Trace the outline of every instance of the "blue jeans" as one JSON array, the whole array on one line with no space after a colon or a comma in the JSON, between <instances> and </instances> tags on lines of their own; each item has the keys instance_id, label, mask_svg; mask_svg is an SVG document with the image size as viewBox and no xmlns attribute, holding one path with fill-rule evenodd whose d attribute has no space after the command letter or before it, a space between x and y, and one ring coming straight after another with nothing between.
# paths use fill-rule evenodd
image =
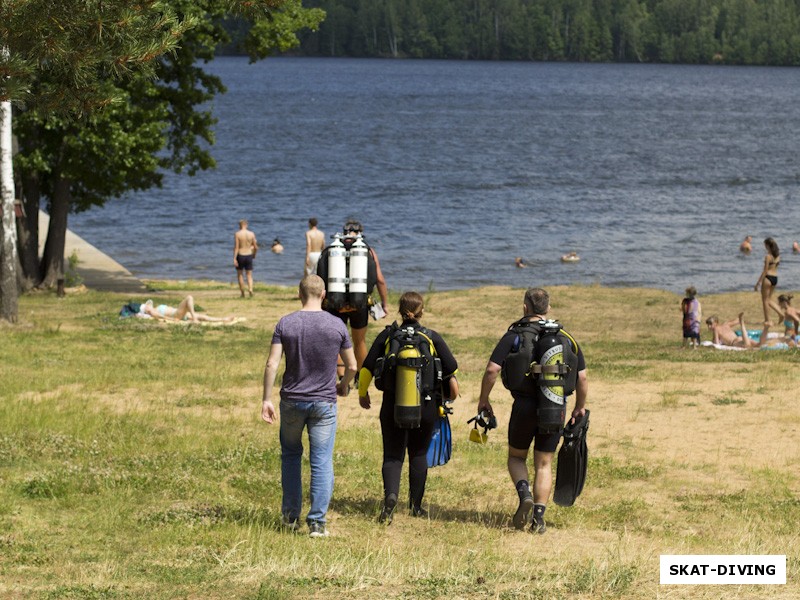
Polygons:
<instances>
[{"instance_id":1,"label":"blue jeans","mask_svg":"<svg viewBox=\"0 0 800 600\"><path fill-rule=\"evenodd\" d=\"M282 514L289 519L299 518L302 508L302 494L301 463L303 451L302 437L303 429L307 426L309 442L309 454L311 474L310 481L310 510L306 519L308 523L315 522L325 523L325 518L333 489L334 477L332 460L337 421L337 403L307 401L299 402L280 400L281 479L283 495L282 504Z\"/></svg>"}]
</instances>

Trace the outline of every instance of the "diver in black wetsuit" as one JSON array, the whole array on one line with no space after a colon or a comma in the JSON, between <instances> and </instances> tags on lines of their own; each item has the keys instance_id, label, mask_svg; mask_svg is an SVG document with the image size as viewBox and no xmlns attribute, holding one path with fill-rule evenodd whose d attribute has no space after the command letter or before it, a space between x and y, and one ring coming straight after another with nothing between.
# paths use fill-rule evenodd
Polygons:
<instances>
[{"instance_id":1,"label":"diver in black wetsuit","mask_svg":"<svg viewBox=\"0 0 800 600\"><path fill-rule=\"evenodd\" d=\"M391 522L399 494L402 466L407 451L409 459L409 507L413 516L426 517L428 512L422 507L428 469L427 452L443 400L443 391L450 400L458 397L457 362L444 340L437 332L422 327L419 322L423 312L423 298L418 292L404 292L399 301L399 313L403 320L400 329L411 327L422 332L433 348L431 355L441 360L442 384L436 388L430 400L422 402L421 421L417 428L400 428L395 421L395 392L389 388L384 391L380 414L380 420L383 442L383 456L382 473L384 485L384 502L379 521L387 524ZM371 405L368 389L379 358L385 355L387 338L393 330L392 326L387 328L377 336L365 360L359 375L359 402L362 408L369 409Z\"/></svg>"},{"instance_id":2,"label":"diver in black wetsuit","mask_svg":"<svg viewBox=\"0 0 800 600\"><path fill-rule=\"evenodd\" d=\"M561 436L561 431L541 432L535 397L511 390L514 401L508 429L509 448L508 457L508 469L519 496L519 506L513 520L516 529L523 529L528 522L528 514L533 508L533 514L530 522L532 531L541 533L545 531L544 513L552 486L552 460ZM519 335L510 329L500 340L488 361L482 381L478 410L493 414L489 395L502 369L507 356L518 349ZM571 336L562 331L565 343L569 343L577 357L575 386L576 398L570 422L583 418L588 390L585 361L581 349ZM545 320L550 308L548 292L539 288L531 288L524 294L524 318L516 323L525 325ZM530 488L527 458L532 441L534 445L534 461L535 475L532 493Z\"/></svg>"}]
</instances>

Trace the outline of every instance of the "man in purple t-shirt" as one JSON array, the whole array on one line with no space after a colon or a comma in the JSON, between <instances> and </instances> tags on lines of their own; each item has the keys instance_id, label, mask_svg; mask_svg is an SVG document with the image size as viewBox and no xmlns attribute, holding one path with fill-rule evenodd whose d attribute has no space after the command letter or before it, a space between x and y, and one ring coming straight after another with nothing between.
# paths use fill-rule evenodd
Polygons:
<instances>
[{"instance_id":1,"label":"man in purple t-shirt","mask_svg":"<svg viewBox=\"0 0 800 600\"><path fill-rule=\"evenodd\" d=\"M300 282L299 291L302 309L281 318L275 328L264 374L264 389L262 401L262 419L269 424L275 422L276 414L271 396L282 354L286 353L286 364L280 395L280 423L282 502L283 525L293 530L298 530L302 501L301 461L303 452L302 439L303 428L308 428L310 466L311 470L310 493L311 506L306 520L312 537L327 537L326 515L333 489L334 474L332 460L337 418L337 395L346 396L356 371L356 362L353 348L344 323L339 319L322 310L325 289L323 280L316 275L308 275ZM345 375L337 385L337 356L342 358L346 368Z\"/></svg>"}]
</instances>

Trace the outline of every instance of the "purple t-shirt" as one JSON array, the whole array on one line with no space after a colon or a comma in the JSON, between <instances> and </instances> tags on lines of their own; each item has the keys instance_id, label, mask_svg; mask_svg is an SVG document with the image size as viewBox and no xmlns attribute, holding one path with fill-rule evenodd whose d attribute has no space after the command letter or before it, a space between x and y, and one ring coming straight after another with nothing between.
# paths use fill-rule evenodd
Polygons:
<instances>
[{"instance_id":1,"label":"purple t-shirt","mask_svg":"<svg viewBox=\"0 0 800 600\"><path fill-rule=\"evenodd\" d=\"M337 360L340 351L353 347L346 328L342 320L324 311L297 311L281 318L275 328L272 343L281 343L286 357L286 366L280 394L282 400L295 401L315 401L336 402Z\"/></svg>"}]
</instances>

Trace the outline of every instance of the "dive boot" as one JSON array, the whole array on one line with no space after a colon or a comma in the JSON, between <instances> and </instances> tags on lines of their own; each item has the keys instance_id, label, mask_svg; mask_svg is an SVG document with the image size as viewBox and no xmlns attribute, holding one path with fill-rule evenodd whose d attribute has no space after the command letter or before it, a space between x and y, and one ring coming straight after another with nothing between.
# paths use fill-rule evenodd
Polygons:
<instances>
[{"instance_id":1,"label":"dive boot","mask_svg":"<svg viewBox=\"0 0 800 600\"><path fill-rule=\"evenodd\" d=\"M384 523L387 525L391 524L393 519L393 515L397 502L397 498L396 494L392 493L386 497L380 514L378 518L379 523Z\"/></svg>"},{"instance_id":2,"label":"dive boot","mask_svg":"<svg viewBox=\"0 0 800 600\"><path fill-rule=\"evenodd\" d=\"M532 533L544 534L546 530L546 524L544 518L544 505L535 505L532 516L531 525L530 529Z\"/></svg>"},{"instance_id":3,"label":"dive boot","mask_svg":"<svg viewBox=\"0 0 800 600\"><path fill-rule=\"evenodd\" d=\"M534 505L533 497L529 494L524 496L520 499L519 506L513 517L513 523L516 530L523 530L528 522L528 516Z\"/></svg>"}]
</instances>

